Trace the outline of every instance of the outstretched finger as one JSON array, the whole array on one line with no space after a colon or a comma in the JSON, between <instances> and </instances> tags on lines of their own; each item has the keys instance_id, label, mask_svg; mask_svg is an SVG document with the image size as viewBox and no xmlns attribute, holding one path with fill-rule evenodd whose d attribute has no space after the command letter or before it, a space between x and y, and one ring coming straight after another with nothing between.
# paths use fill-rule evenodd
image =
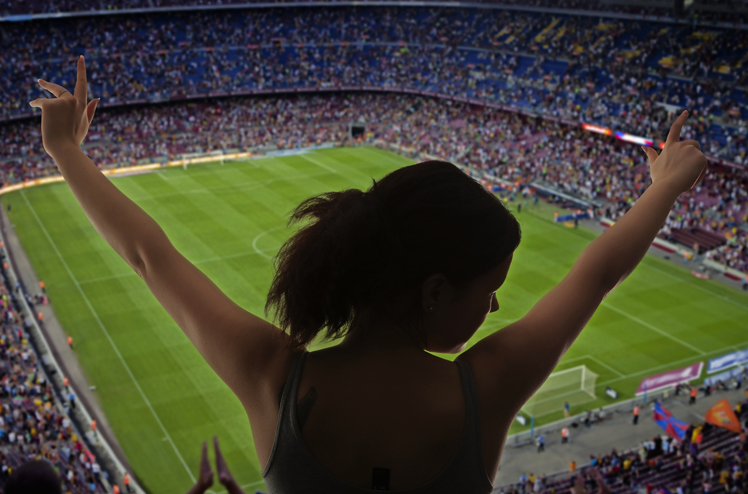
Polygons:
<instances>
[{"instance_id":1,"label":"outstretched finger","mask_svg":"<svg viewBox=\"0 0 748 494\"><path fill-rule=\"evenodd\" d=\"M684 124L688 117L688 113L686 109L675 121L671 127L666 140L666 145L671 145L679 142L681 130Z\"/></svg>"},{"instance_id":2,"label":"outstretched finger","mask_svg":"<svg viewBox=\"0 0 748 494\"><path fill-rule=\"evenodd\" d=\"M644 151L648 158L650 164L654 163L654 162L657 158L659 156L657 152L653 148L646 146L641 146L642 150Z\"/></svg>"},{"instance_id":3,"label":"outstretched finger","mask_svg":"<svg viewBox=\"0 0 748 494\"><path fill-rule=\"evenodd\" d=\"M86 74L85 63L83 55L81 55L78 60L77 65L77 79L74 91L74 95L79 101L81 105L85 106L87 102L87 81Z\"/></svg>"},{"instance_id":4,"label":"outstretched finger","mask_svg":"<svg viewBox=\"0 0 748 494\"><path fill-rule=\"evenodd\" d=\"M53 94L55 97L59 98L70 92L61 86L60 85L39 79L38 82L41 87L46 90Z\"/></svg>"},{"instance_id":5,"label":"outstretched finger","mask_svg":"<svg viewBox=\"0 0 748 494\"><path fill-rule=\"evenodd\" d=\"M220 458L222 461L222 455L220 449L217 435L214 435L213 439L214 443L214 447L217 461Z\"/></svg>"},{"instance_id":6,"label":"outstretched finger","mask_svg":"<svg viewBox=\"0 0 748 494\"><path fill-rule=\"evenodd\" d=\"M203 441L202 445L201 456L201 461L206 462L207 462L208 458L208 451L207 442Z\"/></svg>"},{"instance_id":7,"label":"outstretched finger","mask_svg":"<svg viewBox=\"0 0 748 494\"><path fill-rule=\"evenodd\" d=\"M87 105L86 109L86 113L88 121L89 126L90 126L94 117L97 105L100 100L100 98L93 100Z\"/></svg>"}]
</instances>

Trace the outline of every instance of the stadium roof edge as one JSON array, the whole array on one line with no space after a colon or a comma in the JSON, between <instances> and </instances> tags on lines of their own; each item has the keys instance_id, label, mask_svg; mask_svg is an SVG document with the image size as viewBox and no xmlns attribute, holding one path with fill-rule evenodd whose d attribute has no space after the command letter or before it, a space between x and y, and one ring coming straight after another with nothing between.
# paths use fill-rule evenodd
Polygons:
<instances>
[{"instance_id":1,"label":"stadium roof edge","mask_svg":"<svg viewBox=\"0 0 748 494\"><path fill-rule=\"evenodd\" d=\"M697 24L701 26L748 30L748 24L744 23L710 22L699 22L693 19L677 19L673 17L622 13L593 10L572 9L509 5L497 3L493 4L454 1L450 2L438 1L375 1L339 1L283 2L276 2L237 4L177 6L112 10L104 10L16 15L0 16L0 22L21 22L38 20L61 19L108 15L126 15L146 13L225 10L308 7L368 6L429 7L475 8L480 9L510 10L569 15L575 15L661 22L676 24Z\"/></svg>"}]
</instances>

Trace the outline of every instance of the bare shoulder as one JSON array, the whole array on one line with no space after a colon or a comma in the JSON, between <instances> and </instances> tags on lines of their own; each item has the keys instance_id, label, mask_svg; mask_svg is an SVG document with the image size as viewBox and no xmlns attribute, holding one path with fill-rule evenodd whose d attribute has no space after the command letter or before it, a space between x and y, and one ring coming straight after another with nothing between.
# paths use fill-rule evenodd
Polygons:
<instances>
[{"instance_id":1,"label":"bare shoulder","mask_svg":"<svg viewBox=\"0 0 748 494\"><path fill-rule=\"evenodd\" d=\"M500 398L502 393L501 386L512 376L511 359L506 353L507 348L488 339L484 338L454 359L468 364L476 389L481 407L486 413L493 417L505 415L513 415L506 400Z\"/></svg>"}]
</instances>

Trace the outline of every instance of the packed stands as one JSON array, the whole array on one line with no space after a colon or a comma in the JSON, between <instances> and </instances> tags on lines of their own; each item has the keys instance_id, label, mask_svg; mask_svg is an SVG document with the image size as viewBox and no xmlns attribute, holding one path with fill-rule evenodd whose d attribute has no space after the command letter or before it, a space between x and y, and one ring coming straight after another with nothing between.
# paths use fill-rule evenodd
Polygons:
<instances>
[{"instance_id":1,"label":"packed stands","mask_svg":"<svg viewBox=\"0 0 748 494\"><path fill-rule=\"evenodd\" d=\"M275 143L285 148L323 141L341 142L347 134L346 124L362 112L360 105L346 114L305 120L283 115L283 103L274 103L274 120L258 121L259 107L246 113L233 107L231 123L213 113L204 116L186 115L179 105L148 109L107 111L107 105L142 104L269 90L369 88L402 89L466 98L573 122L592 123L661 141L674 109L687 106L692 115L683 137L698 139L707 155L741 166L746 164L748 99L740 84L748 83L748 71L740 70L748 57L748 30L710 29L665 23L501 10L461 9L415 8L376 7L351 9L341 8L185 12L99 17L94 24L77 18L12 24L4 33L14 46L3 54L11 96L0 108L0 113L16 122L0 126L6 147L1 152L2 183L9 184L54 173L56 168L40 147L37 120L28 120L26 102L43 94L33 80L38 75L72 87L73 66L66 58L78 53L86 53L91 97L103 97L87 151L95 161L105 166L212 149L246 149ZM511 165L491 170L505 176L516 158L523 178L544 179L589 197L603 196L613 202L610 218L618 218L643 190L647 169L641 156L636 163L614 143L599 154L575 153L569 141L607 142L556 126L548 137L535 136L519 154L494 138L504 131L469 122L462 131L431 129L417 141L425 151L489 169L491 162ZM679 203L661 235L690 246L697 243L700 229L727 237L727 241L700 241L709 258L744 270L746 265L745 204L745 177L718 167L708 180ZM278 119L290 119L294 131L278 128ZM547 142L564 134L561 151ZM384 122L389 116L385 111L371 122ZM719 190L730 190L730 197L718 198ZM604 185L595 173L606 170ZM382 135L393 131L382 125ZM582 169L568 165L583 162Z\"/></svg>"},{"instance_id":2,"label":"packed stands","mask_svg":"<svg viewBox=\"0 0 748 494\"><path fill-rule=\"evenodd\" d=\"M0 488L1 490L14 469L28 461L45 459L50 462L63 480L63 492L75 494L102 493L107 492L102 482L106 473L98 464L96 459L75 432L69 417L58 404L52 384L45 379L35 352L29 341L25 324L20 314L19 296L25 295L21 288L14 288L9 285L6 267L0 268L3 282L0 288L0 308L2 316L0 323L0 389ZM0 245L0 260L7 265L4 249ZM34 301L26 294L32 306Z\"/></svg>"},{"instance_id":3,"label":"packed stands","mask_svg":"<svg viewBox=\"0 0 748 494\"><path fill-rule=\"evenodd\" d=\"M668 110L687 107L699 121L698 135L707 154L745 164L748 97L741 85L748 83L748 71L741 70L748 57L748 30L711 29L665 23L501 10L451 9L446 17L443 9L379 7L341 8L276 9L171 13L102 17L91 23L78 18L10 24L5 32L11 48L1 55L10 92L0 111L8 119L31 114L27 102L44 94L35 83L37 76L70 85L74 77L72 56L86 54L91 97L102 97L102 106L134 102L146 103L200 95L268 89L360 86L397 87L475 99L556 117L596 124L659 140Z\"/></svg>"},{"instance_id":4,"label":"packed stands","mask_svg":"<svg viewBox=\"0 0 748 494\"><path fill-rule=\"evenodd\" d=\"M566 191L588 199L602 198L608 203L602 215L614 220L622 216L644 190L649 179L646 157L640 150L620 141L559 123L530 118L524 115L451 101L400 94L353 93L309 96L210 99L192 102L117 109L96 114L84 151L95 161L105 166L132 165L141 161L165 161L181 154L214 150L248 150L265 147L298 148L327 142L348 143L349 122L360 121L367 123L366 141L380 139L394 144L414 146L419 152L442 157L486 171L502 179L524 183L538 181L557 185ZM714 260L744 270L748 256L745 231L739 225L748 222L748 175L743 170L714 166L702 184L680 197L663 230L662 237L673 237L672 231L698 227L722 237L731 236L724 261L714 253ZM7 145L0 153L0 179L9 184L56 173L54 162L42 151L38 123L32 120L0 127L0 137ZM684 126L684 133L692 132L693 125ZM700 244L703 248L716 247L705 242Z\"/></svg>"},{"instance_id":5,"label":"packed stands","mask_svg":"<svg viewBox=\"0 0 748 494\"><path fill-rule=\"evenodd\" d=\"M21 4L8 0L0 0L0 15L14 15L56 13L62 12L77 13L95 11L114 11L126 9L146 9L164 7L178 7L191 6L204 7L249 4L258 2L260 0L109 0L105 1L93 0L62 0L52 3L47 3L36 0L28 1ZM672 8L659 5L645 6L640 3L631 5L615 4L598 0L502 0L498 2L491 0L475 0L471 3L500 4L498 5L551 9L566 9L610 13L622 13L639 15L666 16L676 15ZM743 0L701 0L694 3L693 8L685 12L685 17L702 21L736 22L736 14L746 14L748 7ZM302 3L310 0L298 0ZM269 0L262 0L263 4Z\"/></svg>"},{"instance_id":6,"label":"packed stands","mask_svg":"<svg viewBox=\"0 0 748 494\"><path fill-rule=\"evenodd\" d=\"M687 430L684 441L676 441L666 434L643 442L639 448L621 453L614 449L608 454L597 456L591 455L589 464L574 472L547 478L526 476L520 483L497 487L496 491L506 494L519 494L533 492L545 494L567 494L571 492L578 474L584 478L587 492L613 492L617 494L656 493L690 493L707 494L744 492L748 484L744 474L748 471L748 443L737 434L726 429L703 423L701 443L692 442L694 426ZM601 472L608 490L597 491L599 483L592 481L590 472L593 468ZM740 405L744 411L748 401ZM741 422L748 417L744 413Z\"/></svg>"}]
</instances>

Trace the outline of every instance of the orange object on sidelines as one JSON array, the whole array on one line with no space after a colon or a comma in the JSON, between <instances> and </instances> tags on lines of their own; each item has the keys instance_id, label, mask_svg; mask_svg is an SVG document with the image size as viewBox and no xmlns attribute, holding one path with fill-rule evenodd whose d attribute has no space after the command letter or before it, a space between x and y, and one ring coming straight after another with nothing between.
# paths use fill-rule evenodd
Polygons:
<instances>
[{"instance_id":1,"label":"orange object on sidelines","mask_svg":"<svg viewBox=\"0 0 748 494\"><path fill-rule=\"evenodd\" d=\"M43 321L43 314L40 310L38 313L38 319L39 321Z\"/></svg>"},{"instance_id":2,"label":"orange object on sidelines","mask_svg":"<svg viewBox=\"0 0 748 494\"><path fill-rule=\"evenodd\" d=\"M39 285L42 290L45 288L45 284L43 280L42 282L40 279L39 284Z\"/></svg>"},{"instance_id":3,"label":"orange object on sidelines","mask_svg":"<svg viewBox=\"0 0 748 494\"><path fill-rule=\"evenodd\" d=\"M97 427L96 420L94 419L92 419L91 424L91 430L95 432Z\"/></svg>"},{"instance_id":4,"label":"orange object on sidelines","mask_svg":"<svg viewBox=\"0 0 748 494\"><path fill-rule=\"evenodd\" d=\"M129 486L130 482L130 477L128 473L125 473L123 482L125 486Z\"/></svg>"},{"instance_id":5,"label":"orange object on sidelines","mask_svg":"<svg viewBox=\"0 0 748 494\"><path fill-rule=\"evenodd\" d=\"M121 492L119 487L118 484L114 484L113 489L113 493L116 494L120 494Z\"/></svg>"},{"instance_id":6,"label":"orange object on sidelines","mask_svg":"<svg viewBox=\"0 0 748 494\"><path fill-rule=\"evenodd\" d=\"M73 342L73 340L71 336L68 336L67 338L67 342L72 348Z\"/></svg>"},{"instance_id":7,"label":"orange object on sidelines","mask_svg":"<svg viewBox=\"0 0 748 494\"><path fill-rule=\"evenodd\" d=\"M67 376L64 376L63 381L64 386L67 387L68 387L69 383L69 381Z\"/></svg>"},{"instance_id":8,"label":"orange object on sidelines","mask_svg":"<svg viewBox=\"0 0 748 494\"><path fill-rule=\"evenodd\" d=\"M745 437L740 423L730 405L727 399L722 399L713 405L705 414L705 421L714 425L725 428L740 434L744 441Z\"/></svg>"}]
</instances>

